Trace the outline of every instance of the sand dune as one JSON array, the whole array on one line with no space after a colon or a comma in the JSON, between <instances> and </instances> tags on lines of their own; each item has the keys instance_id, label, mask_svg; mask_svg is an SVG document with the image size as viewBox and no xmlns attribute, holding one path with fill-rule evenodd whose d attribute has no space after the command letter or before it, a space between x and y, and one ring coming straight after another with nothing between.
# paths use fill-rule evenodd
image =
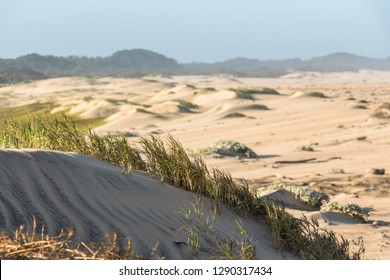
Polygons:
<instances>
[{"instance_id":1,"label":"sand dune","mask_svg":"<svg viewBox=\"0 0 390 280\"><path fill-rule=\"evenodd\" d=\"M182 113L186 113L191 112L190 109L188 109L182 106L179 102L172 101L168 101L158 104L154 105L149 108L149 111L160 114Z\"/></svg>"},{"instance_id":2,"label":"sand dune","mask_svg":"<svg viewBox=\"0 0 390 280\"><path fill-rule=\"evenodd\" d=\"M237 98L239 96L234 91L228 90L223 90L213 93L204 94L196 97L194 100L195 104L200 105L211 105L222 101L233 100Z\"/></svg>"},{"instance_id":3,"label":"sand dune","mask_svg":"<svg viewBox=\"0 0 390 280\"><path fill-rule=\"evenodd\" d=\"M146 257L158 242L158 255L173 259L189 259L194 257L186 244L187 236L183 226L187 224L181 211L195 202L195 195L163 183L149 174L135 171L130 174L123 174L119 168L85 156L52 151L22 150L14 150L0 149L0 182L1 186L0 209L0 229L11 233L21 224L31 224L32 217L36 217L39 226L44 226L49 233L54 234L61 228L74 229L76 241L99 241L106 234L117 232L121 241L130 236L136 250ZM270 234L262 222L251 218L245 219L223 207L216 219L216 227L218 234L239 240L240 237L236 231L235 221L242 220L257 247L257 254L260 259L279 259L283 257L273 249ZM204 197L202 204L206 212L211 210L211 202ZM210 257L218 252L201 253L201 257ZM203 242L207 244L206 235Z\"/></svg>"},{"instance_id":4,"label":"sand dune","mask_svg":"<svg viewBox=\"0 0 390 280\"><path fill-rule=\"evenodd\" d=\"M187 85L179 85L173 84L172 87L168 87L168 88L164 90L160 90L160 91L156 93L148 99L148 103L153 104L157 104L163 102L171 101L173 98L176 99L187 99L192 97L194 92L194 88Z\"/></svg>"},{"instance_id":5,"label":"sand dune","mask_svg":"<svg viewBox=\"0 0 390 280\"><path fill-rule=\"evenodd\" d=\"M290 97L293 98L298 98L311 97L322 98L326 98L326 95L322 93L318 92L305 92L299 91L295 93Z\"/></svg>"},{"instance_id":6,"label":"sand dune","mask_svg":"<svg viewBox=\"0 0 390 280\"><path fill-rule=\"evenodd\" d=\"M81 117L86 119L91 118L103 117L107 117L119 111L119 108L106 101L94 101L90 102L83 102L71 108L68 113L71 114L77 114Z\"/></svg>"}]
</instances>

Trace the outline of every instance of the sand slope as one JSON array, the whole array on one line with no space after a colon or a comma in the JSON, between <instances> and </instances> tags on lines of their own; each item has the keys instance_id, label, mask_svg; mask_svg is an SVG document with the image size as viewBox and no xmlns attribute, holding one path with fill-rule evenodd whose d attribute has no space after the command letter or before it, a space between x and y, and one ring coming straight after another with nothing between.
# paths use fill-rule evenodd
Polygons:
<instances>
[{"instance_id":1,"label":"sand slope","mask_svg":"<svg viewBox=\"0 0 390 280\"><path fill-rule=\"evenodd\" d=\"M97 160L81 155L51 151L17 150L0 149L0 229L11 233L21 224L29 225L33 216L37 219L39 226L45 226L48 232L53 234L62 228L70 228L75 230L76 241L98 241L106 234L117 232L122 242L126 236L131 238L133 245L140 254L148 256L153 246L159 243L157 253L169 259L189 259L194 258L186 244L187 238L185 230L180 228L187 224L181 210L196 200L194 194L176 188L161 182L149 174L135 171L130 174L123 174L121 169ZM250 218L245 219L223 207L216 220L216 229L219 234L241 240L237 233L235 221L242 220L257 246L257 256L261 259L279 259L283 257L272 249L270 234L263 223ZM211 207L210 201L204 197L202 204L207 214ZM218 252L207 252L200 255L206 258L217 255ZM205 236L201 236L203 245L207 247Z\"/></svg>"}]
</instances>

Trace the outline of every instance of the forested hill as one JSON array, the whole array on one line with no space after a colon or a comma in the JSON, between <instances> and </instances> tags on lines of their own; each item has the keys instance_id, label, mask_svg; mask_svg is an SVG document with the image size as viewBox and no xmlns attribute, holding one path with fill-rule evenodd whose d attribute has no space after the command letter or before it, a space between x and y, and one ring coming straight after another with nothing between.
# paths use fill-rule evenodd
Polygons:
<instances>
[{"instance_id":1,"label":"forested hill","mask_svg":"<svg viewBox=\"0 0 390 280\"><path fill-rule=\"evenodd\" d=\"M322 72L339 71L355 71L361 69L390 70L390 59L375 59L347 53L337 53L305 60L299 59L271 60L262 60L243 58L237 58L215 63L178 63L176 60L151 51L140 49L118 51L107 57L85 57L73 56L63 57L48 55L30 54L13 59L0 59L0 83L10 83L63 76L116 76L129 77L153 74L230 74L238 76L269 77L281 76L290 71L318 71Z\"/></svg>"},{"instance_id":2,"label":"forested hill","mask_svg":"<svg viewBox=\"0 0 390 280\"><path fill-rule=\"evenodd\" d=\"M237 58L228 60L221 62L209 64L205 63L193 63L184 65L186 70L190 72L197 72L202 73L206 68L210 71L218 71L222 72L229 71L235 71L238 73L252 73L256 74L256 71L263 70L263 71L268 70L271 74L272 72L297 71L312 71L325 72L348 71L356 71L360 69L385 70L390 70L390 57L387 59L378 59L365 57L347 53L335 53L320 57L316 57L308 60L297 59L271 60L262 60L243 58Z\"/></svg>"},{"instance_id":3,"label":"forested hill","mask_svg":"<svg viewBox=\"0 0 390 280\"><path fill-rule=\"evenodd\" d=\"M30 69L50 77L57 76L110 76L134 74L143 74L156 73L171 72L175 73L181 71L181 66L173 59L166 58L165 56L150 51L138 49L127 51L128 50L119 51L108 57L94 57L96 58L74 56L66 57L61 57L49 55L45 56L37 54L30 54L13 59L0 59L0 71L9 68L26 69Z\"/></svg>"}]
</instances>

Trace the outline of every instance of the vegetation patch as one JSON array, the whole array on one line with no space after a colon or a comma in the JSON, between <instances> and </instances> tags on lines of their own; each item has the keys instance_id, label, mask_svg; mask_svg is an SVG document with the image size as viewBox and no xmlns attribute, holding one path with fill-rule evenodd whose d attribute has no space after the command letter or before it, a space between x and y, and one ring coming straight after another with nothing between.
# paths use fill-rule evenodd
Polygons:
<instances>
[{"instance_id":1,"label":"vegetation patch","mask_svg":"<svg viewBox=\"0 0 390 280\"><path fill-rule=\"evenodd\" d=\"M186 84L186 87L193 89L197 89L195 88L197 87L191 84Z\"/></svg>"},{"instance_id":2,"label":"vegetation patch","mask_svg":"<svg viewBox=\"0 0 390 280\"><path fill-rule=\"evenodd\" d=\"M351 107L354 109L367 109L369 108L365 105L360 104L356 104Z\"/></svg>"},{"instance_id":3,"label":"vegetation patch","mask_svg":"<svg viewBox=\"0 0 390 280\"><path fill-rule=\"evenodd\" d=\"M348 204L341 204L337 202L332 202L321 205L321 209L323 211L330 211L335 212L344 213L353 217L356 217L360 219L364 222L368 222L368 213L362 208L359 206L360 205L347 203Z\"/></svg>"},{"instance_id":4,"label":"vegetation patch","mask_svg":"<svg viewBox=\"0 0 390 280\"><path fill-rule=\"evenodd\" d=\"M117 105L123 105L128 104L128 101L125 99L121 99L107 98L106 101L112 104Z\"/></svg>"},{"instance_id":5,"label":"vegetation patch","mask_svg":"<svg viewBox=\"0 0 390 280\"><path fill-rule=\"evenodd\" d=\"M314 148L310 146L299 146L297 149L297 151L306 151L313 152L314 150Z\"/></svg>"},{"instance_id":6,"label":"vegetation patch","mask_svg":"<svg viewBox=\"0 0 390 280\"><path fill-rule=\"evenodd\" d=\"M141 80L151 83L158 83L159 81L152 79L144 78Z\"/></svg>"},{"instance_id":7,"label":"vegetation patch","mask_svg":"<svg viewBox=\"0 0 390 280\"><path fill-rule=\"evenodd\" d=\"M230 113L224 116L224 118L242 118L247 117L246 115L238 112L232 112L234 113Z\"/></svg>"},{"instance_id":8,"label":"vegetation patch","mask_svg":"<svg viewBox=\"0 0 390 280\"><path fill-rule=\"evenodd\" d=\"M206 154L210 154L218 158L222 158L226 156L230 157L247 158L257 158L257 154L254 152L249 148L243 144L239 142L231 140L219 140L210 147L206 148L200 150L200 152Z\"/></svg>"},{"instance_id":9,"label":"vegetation patch","mask_svg":"<svg viewBox=\"0 0 390 280\"><path fill-rule=\"evenodd\" d=\"M313 97L325 98L328 98L328 96L327 96L323 93L322 92L318 92L314 91L315 92L310 92L306 95L308 96Z\"/></svg>"},{"instance_id":10,"label":"vegetation patch","mask_svg":"<svg viewBox=\"0 0 390 280\"><path fill-rule=\"evenodd\" d=\"M207 88L202 88L202 90L209 92L214 92L217 90L213 87L205 87Z\"/></svg>"},{"instance_id":11,"label":"vegetation patch","mask_svg":"<svg viewBox=\"0 0 390 280\"><path fill-rule=\"evenodd\" d=\"M188 101L181 99L174 99L176 100L172 100L178 102L181 107L189 110L193 109L197 109L198 107L198 106Z\"/></svg>"},{"instance_id":12,"label":"vegetation patch","mask_svg":"<svg viewBox=\"0 0 390 280\"><path fill-rule=\"evenodd\" d=\"M150 111L142 108L136 108L136 110L137 112L149 114L156 118L164 119L167 117L160 114L153 112Z\"/></svg>"},{"instance_id":13,"label":"vegetation patch","mask_svg":"<svg viewBox=\"0 0 390 280\"><path fill-rule=\"evenodd\" d=\"M332 168L330 171L330 173L339 174L345 174L345 173L344 169L340 168Z\"/></svg>"},{"instance_id":14,"label":"vegetation patch","mask_svg":"<svg viewBox=\"0 0 390 280\"><path fill-rule=\"evenodd\" d=\"M234 89L229 89L233 91L234 91L238 94L247 95L257 94L268 95L279 95L281 94L277 91L271 88L238 88Z\"/></svg>"},{"instance_id":15,"label":"vegetation patch","mask_svg":"<svg viewBox=\"0 0 390 280\"><path fill-rule=\"evenodd\" d=\"M384 119L390 119L390 103L383 103L377 108L375 110L372 114L371 116L375 118Z\"/></svg>"},{"instance_id":16,"label":"vegetation patch","mask_svg":"<svg viewBox=\"0 0 390 280\"><path fill-rule=\"evenodd\" d=\"M133 102L129 101L128 104L135 106L138 106L144 108L150 108L151 106L152 105L137 103L138 102Z\"/></svg>"},{"instance_id":17,"label":"vegetation patch","mask_svg":"<svg viewBox=\"0 0 390 280\"><path fill-rule=\"evenodd\" d=\"M266 105L260 104L255 104L251 105L247 108L254 110L269 110L269 109Z\"/></svg>"},{"instance_id":18,"label":"vegetation patch","mask_svg":"<svg viewBox=\"0 0 390 280\"><path fill-rule=\"evenodd\" d=\"M201 88L200 91L201 94L209 94L217 92L217 90L215 88L211 87L207 87L205 88ZM194 94L196 94L199 92L194 92Z\"/></svg>"},{"instance_id":19,"label":"vegetation patch","mask_svg":"<svg viewBox=\"0 0 390 280\"><path fill-rule=\"evenodd\" d=\"M268 189L273 189L278 190L283 189L281 190L286 190L293 194L294 197L307 204L312 206L319 207L325 203L329 202L329 196L324 193L314 190L306 186L287 185L283 184L278 184L274 185L271 185L265 188L260 189L258 192L260 195L263 190Z\"/></svg>"},{"instance_id":20,"label":"vegetation patch","mask_svg":"<svg viewBox=\"0 0 390 280\"><path fill-rule=\"evenodd\" d=\"M84 101L88 102L93 100L94 98L91 96L85 96L84 98L83 96L83 101Z\"/></svg>"}]
</instances>

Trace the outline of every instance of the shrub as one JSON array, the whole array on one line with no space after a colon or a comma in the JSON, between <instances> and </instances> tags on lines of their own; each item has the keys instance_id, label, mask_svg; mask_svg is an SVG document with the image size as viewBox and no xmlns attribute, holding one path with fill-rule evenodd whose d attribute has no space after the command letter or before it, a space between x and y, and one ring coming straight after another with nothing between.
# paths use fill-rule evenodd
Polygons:
<instances>
[{"instance_id":1,"label":"shrub","mask_svg":"<svg viewBox=\"0 0 390 280\"><path fill-rule=\"evenodd\" d=\"M231 140L219 140L210 147L210 151L213 153L218 154L222 156L233 156L243 158L243 157L248 158L256 158L257 156L258 155L249 148L243 144L239 142Z\"/></svg>"},{"instance_id":2,"label":"shrub","mask_svg":"<svg viewBox=\"0 0 390 280\"><path fill-rule=\"evenodd\" d=\"M310 188L306 186L284 185L286 184L275 184L277 185L273 185L266 187L268 188L279 189L283 189L288 191L293 194L296 198L307 204L314 206L319 207L323 204L328 202L329 201L329 197L325 193L319 192Z\"/></svg>"},{"instance_id":3,"label":"shrub","mask_svg":"<svg viewBox=\"0 0 390 280\"><path fill-rule=\"evenodd\" d=\"M331 211L335 212L344 213L353 217L356 217L360 219L364 222L368 222L368 213L358 205L356 204L351 204L349 203L345 204L341 204L337 202L330 202L332 203L328 203L321 206L321 210L324 211Z\"/></svg>"},{"instance_id":4,"label":"shrub","mask_svg":"<svg viewBox=\"0 0 390 280\"><path fill-rule=\"evenodd\" d=\"M276 95L280 95L280 93L275 90L271 88L239 88L235 89L230 89L238 94L247 95L257 94Z\"/></svg>"},{"instance_id":5,"label":"shrub","mask_svg":"<svg viewBox=\"0 0 390 280\"><path fill-rule=\"evenodd\" d=\"M320 92L312 92L308 93L308 96L315 97L324 98L328 98L324 93Z\"/></svg>"},{"instance_id":6,"label":"shrub","mask_svg":"<svg viewBox=\"0 0 390 280\"><path fill-rule=\"evenodd\" d=\"M240 118L247 117L246 115L238 112L235 112L227 114L223 117L226 118Z\"/></svg>"},{"instance_id":7,"label":"shrub","mask_svg":"<svg viewBox=\"0 0 390 280\"><path fill-rule=\"evenodd\" d=\"M314 148L310 146L300 146L296 149L299 151L306 151L313 152L314 150Z\"/></svg>"}]
</instances>

